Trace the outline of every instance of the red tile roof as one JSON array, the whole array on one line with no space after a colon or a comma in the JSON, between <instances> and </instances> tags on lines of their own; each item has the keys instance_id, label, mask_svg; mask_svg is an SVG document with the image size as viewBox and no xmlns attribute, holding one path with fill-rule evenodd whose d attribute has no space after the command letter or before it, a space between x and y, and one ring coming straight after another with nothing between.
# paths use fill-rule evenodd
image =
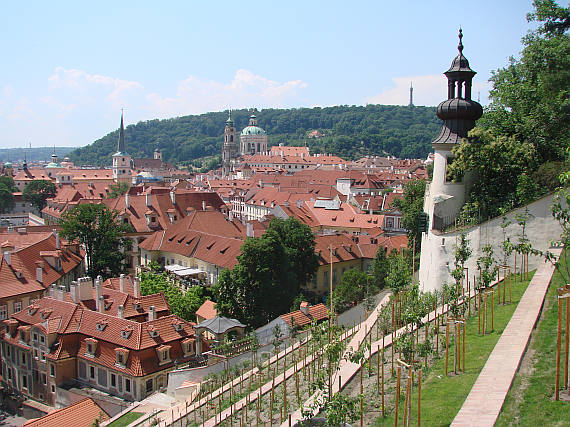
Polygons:
<instances>
[{"instance_id":1,"label":"red tile roof","mask_svg":"<svg viewBox=\"0 0 570 427\"><path fill-rule=\"evenodd\" d=\"M309 324L314 320L317 322L328 318L328 311L325 305L321 303L313 306L309 306L308 311L308 315L299 310L280 316L288 325L292 325L292 319L294 319L294 324L299 327L303 327Z\"/></svg>"},{"instance_id":2,"label":"red tile roof","mask_svg":"<svg viewBox=\"0 0 570 427\"><path fill-rule=\"evenodd\" d=\"M81 427L89 427L93 426L96 419L102 422L110 418L106 412L90 398L86 398L82 400L64 408L55 410L40 418L30 420L23 424L27 427L62 427L66 426Z\"/></svg>"},{"instance_id":3,"label":"red tile roof","mask_svg":"<svg viewBox=\"0 0 570 427\"><path fill-rule=\"evenodd\" d=\"M206 300L199 308L196 312L196 315L206 320L211 319L217 316L217 311L215 308L215 304L214 302L210 300Z\"/></svg>"}]
</instances>

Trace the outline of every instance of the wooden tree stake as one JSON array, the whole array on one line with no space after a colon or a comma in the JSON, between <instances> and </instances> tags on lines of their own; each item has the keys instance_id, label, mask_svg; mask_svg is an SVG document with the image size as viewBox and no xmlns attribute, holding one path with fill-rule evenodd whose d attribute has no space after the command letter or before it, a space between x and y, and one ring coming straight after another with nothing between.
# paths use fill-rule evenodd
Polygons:
<instances>
[{"instance_id":1,"label":"wooden tree stake","mask_svg":"<svg viewBox=\"0 0 570 427\"><path fill-rule=\"evenodd\" d=\"M397 370L396 389L395 410L395 416L394 427L398 427L398 412L400 393L400 387L401 367L399 366L398 365Z\"/></svg>"}]
</instances>

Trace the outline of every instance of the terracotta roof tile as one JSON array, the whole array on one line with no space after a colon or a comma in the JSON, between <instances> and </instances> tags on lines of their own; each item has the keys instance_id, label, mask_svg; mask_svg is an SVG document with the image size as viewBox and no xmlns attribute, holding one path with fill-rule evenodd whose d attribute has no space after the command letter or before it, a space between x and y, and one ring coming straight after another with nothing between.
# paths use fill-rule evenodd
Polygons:
<instances>
[{"instance_id":1,"label":"terracotta roof tile","mask_svg":"<svg viewBox=\"0 0 570 427\"><path fill-rule=\"evenodd\" d=\"M40 418L27 421L23 426L30 427L60 427L64 426L85 427L91 427L97 418L101 422L108 420L110 418L108 414L90 398L86 398L62 409L55 410Z\"/></svg>"}]
</instances>

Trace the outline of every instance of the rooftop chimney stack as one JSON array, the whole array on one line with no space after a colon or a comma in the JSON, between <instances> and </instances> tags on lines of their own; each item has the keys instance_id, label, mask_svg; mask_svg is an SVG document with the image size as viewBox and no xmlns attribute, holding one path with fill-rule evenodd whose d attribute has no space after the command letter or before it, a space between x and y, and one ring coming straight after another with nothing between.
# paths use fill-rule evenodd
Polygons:
<instances>
[{"instance_id":1,"label":"rooftop chimney stack","mask_svg":"<svg viewBox=\"0 0 570 427\"><path fill-rule=\"evenodd\" d=\"M145 195L145 202L147 207L151 207L152 205L151 198L151 194L147 192Z\"/></svg>"},{"instance_id":2,"label":"rooftop chimney stack","mask_svg":"<svg viewBox=\"0 0 570 427\"><path fill-rule=\"evenodd\" d=\"M150 306L149 309L148 317L148 321L152 321L156 319L155 308L155 306Z\"/></svg>"},{"instance_id":3,"label":"rooftop chimney stack","mask_svg":"<svg viewBox=\"0 0 570 427\"><path fill-rule=\"evenodd\" d=\"M117 317L123 319L124 317L124 307L122 304L118 306Z\"/></svg>"},{"instance_id":4,"label":"rooftop chimney stack","mask_svg":"<svg viewBox=\"0 0 570 427\"><path fill-rule=\"evenodd\" d=\"M246 223L246 237L254 237L253 225L251 222L247 222L249 223Z\"/></svg>"},{"instance_id":5,"label":"rooftop chimney stack","mask_svg":"<svg viewBox=\"0 0 570 427\"><path fill-rule=\"evenodd\" d=\"M104 313L104 305L105 307L104 301L104 297L103 295L99 296L98 301L97 307L97 311L101 313Z\"/></svg>"},{"instance_id":6,"label":"rooftop chimney stack","mask_svg":"<svg viewBox=\"0 0 570 427\"><path fill-rule=\"evenodd\" d=\"M300 311L304 314L308 316L309 314L309 308L310 306L308 302L304 301L300 303Z\"/></svg>"},{"instance_id":7,"label":"rooftop chimney stack","mask_svg":"<svg viewBox=\"0 0 570 427\"><path fill-rule=\"evenodd\" d=\"M43 284L43 271L42 267L37 267L36 270L36 279L38 282Z\"/></svg>"},{"instance_id":8,"label":"rooftop chimney stack","mask_svg":"<svg viewBox=\"0 0 570 427\"><path fill-rule=\"evenodd\" d=\"M101 281L102 277L98 275L95 281L95 300L97 307L97 311L101 311L100 302L102 298L102 286Z\"/></svg>"},{"instance_id":9,"label":"rooftop chimney stack","mask_svg":"<svg viewBox=\"0 0 570 427\"><path fill-rule=\"evenodd\" d=\"M125 209L129 209L130 207L130 196L127 192L125 195Z\"/></svg>"},{"instance_id":10,"label":"rooftop chimney stack","mask_svg":"<svg viewBox=\"0 0 570 427\"><path fill-rule=\"evenodd\" d=\"M206 209L206 203L203 199L202 204L202 210L205 211Z\"/></svg>"},{"instance_id":11,"label":"rooftop chimney stack","mask_svg":"<svg viewBox=\"0 0 570 427\"><path fill-rule=\"evenodd\" d=\"M4 251L3 253L5 262L10 266L11 266L11 251Z\"/></svg>"},{"instance_id":12,"label":"rooftop chimney stack","mask_svg":"<svg viewBox=\"0 0 570 427\"><path fill-rule=\"evenodd\" d=\"M140 279L137 277L135 277L134 280L134 297L136 298L140 298L141 294L140 287Z\"/></svg>"},{"instance_id":13,"label":"rooftop chimney stack","mask_svg":"<svg viewBox=\"0 0 570 427\"><path fill-rule=\"evenodd\" d=\"M119 282L120 292L124 293L125 291L125 275L122 273L121 273L119 278Z\"/></svg>"},{"instance_id":14,"label":"rooftop chimney stack","mask_svg":"<svg viewBox=\"0 0 570 427\"><path fill-rule=\"evenodd\" d=\"M170 191L170 196L172 204L175 205L176 203L176 196L175 191Z\"/></svg>"}]
</instances>

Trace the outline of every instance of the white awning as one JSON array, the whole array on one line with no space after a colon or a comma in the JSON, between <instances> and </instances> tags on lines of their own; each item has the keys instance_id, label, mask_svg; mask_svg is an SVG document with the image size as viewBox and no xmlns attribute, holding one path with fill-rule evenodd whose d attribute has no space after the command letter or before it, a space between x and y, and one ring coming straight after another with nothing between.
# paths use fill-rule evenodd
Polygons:
<instances>
[{"instance_id":1,"label":"white awning","mask_svg":"<svg viewBox=\"0 0 570 427\"><path fill-rule=\"evenodd\" d=\"M168 271L182 277L186 276L197 275L206 272L199 269L191 268L184 267L179 265L168 265L164 267Z\"/></svg>"}]
</instances>

